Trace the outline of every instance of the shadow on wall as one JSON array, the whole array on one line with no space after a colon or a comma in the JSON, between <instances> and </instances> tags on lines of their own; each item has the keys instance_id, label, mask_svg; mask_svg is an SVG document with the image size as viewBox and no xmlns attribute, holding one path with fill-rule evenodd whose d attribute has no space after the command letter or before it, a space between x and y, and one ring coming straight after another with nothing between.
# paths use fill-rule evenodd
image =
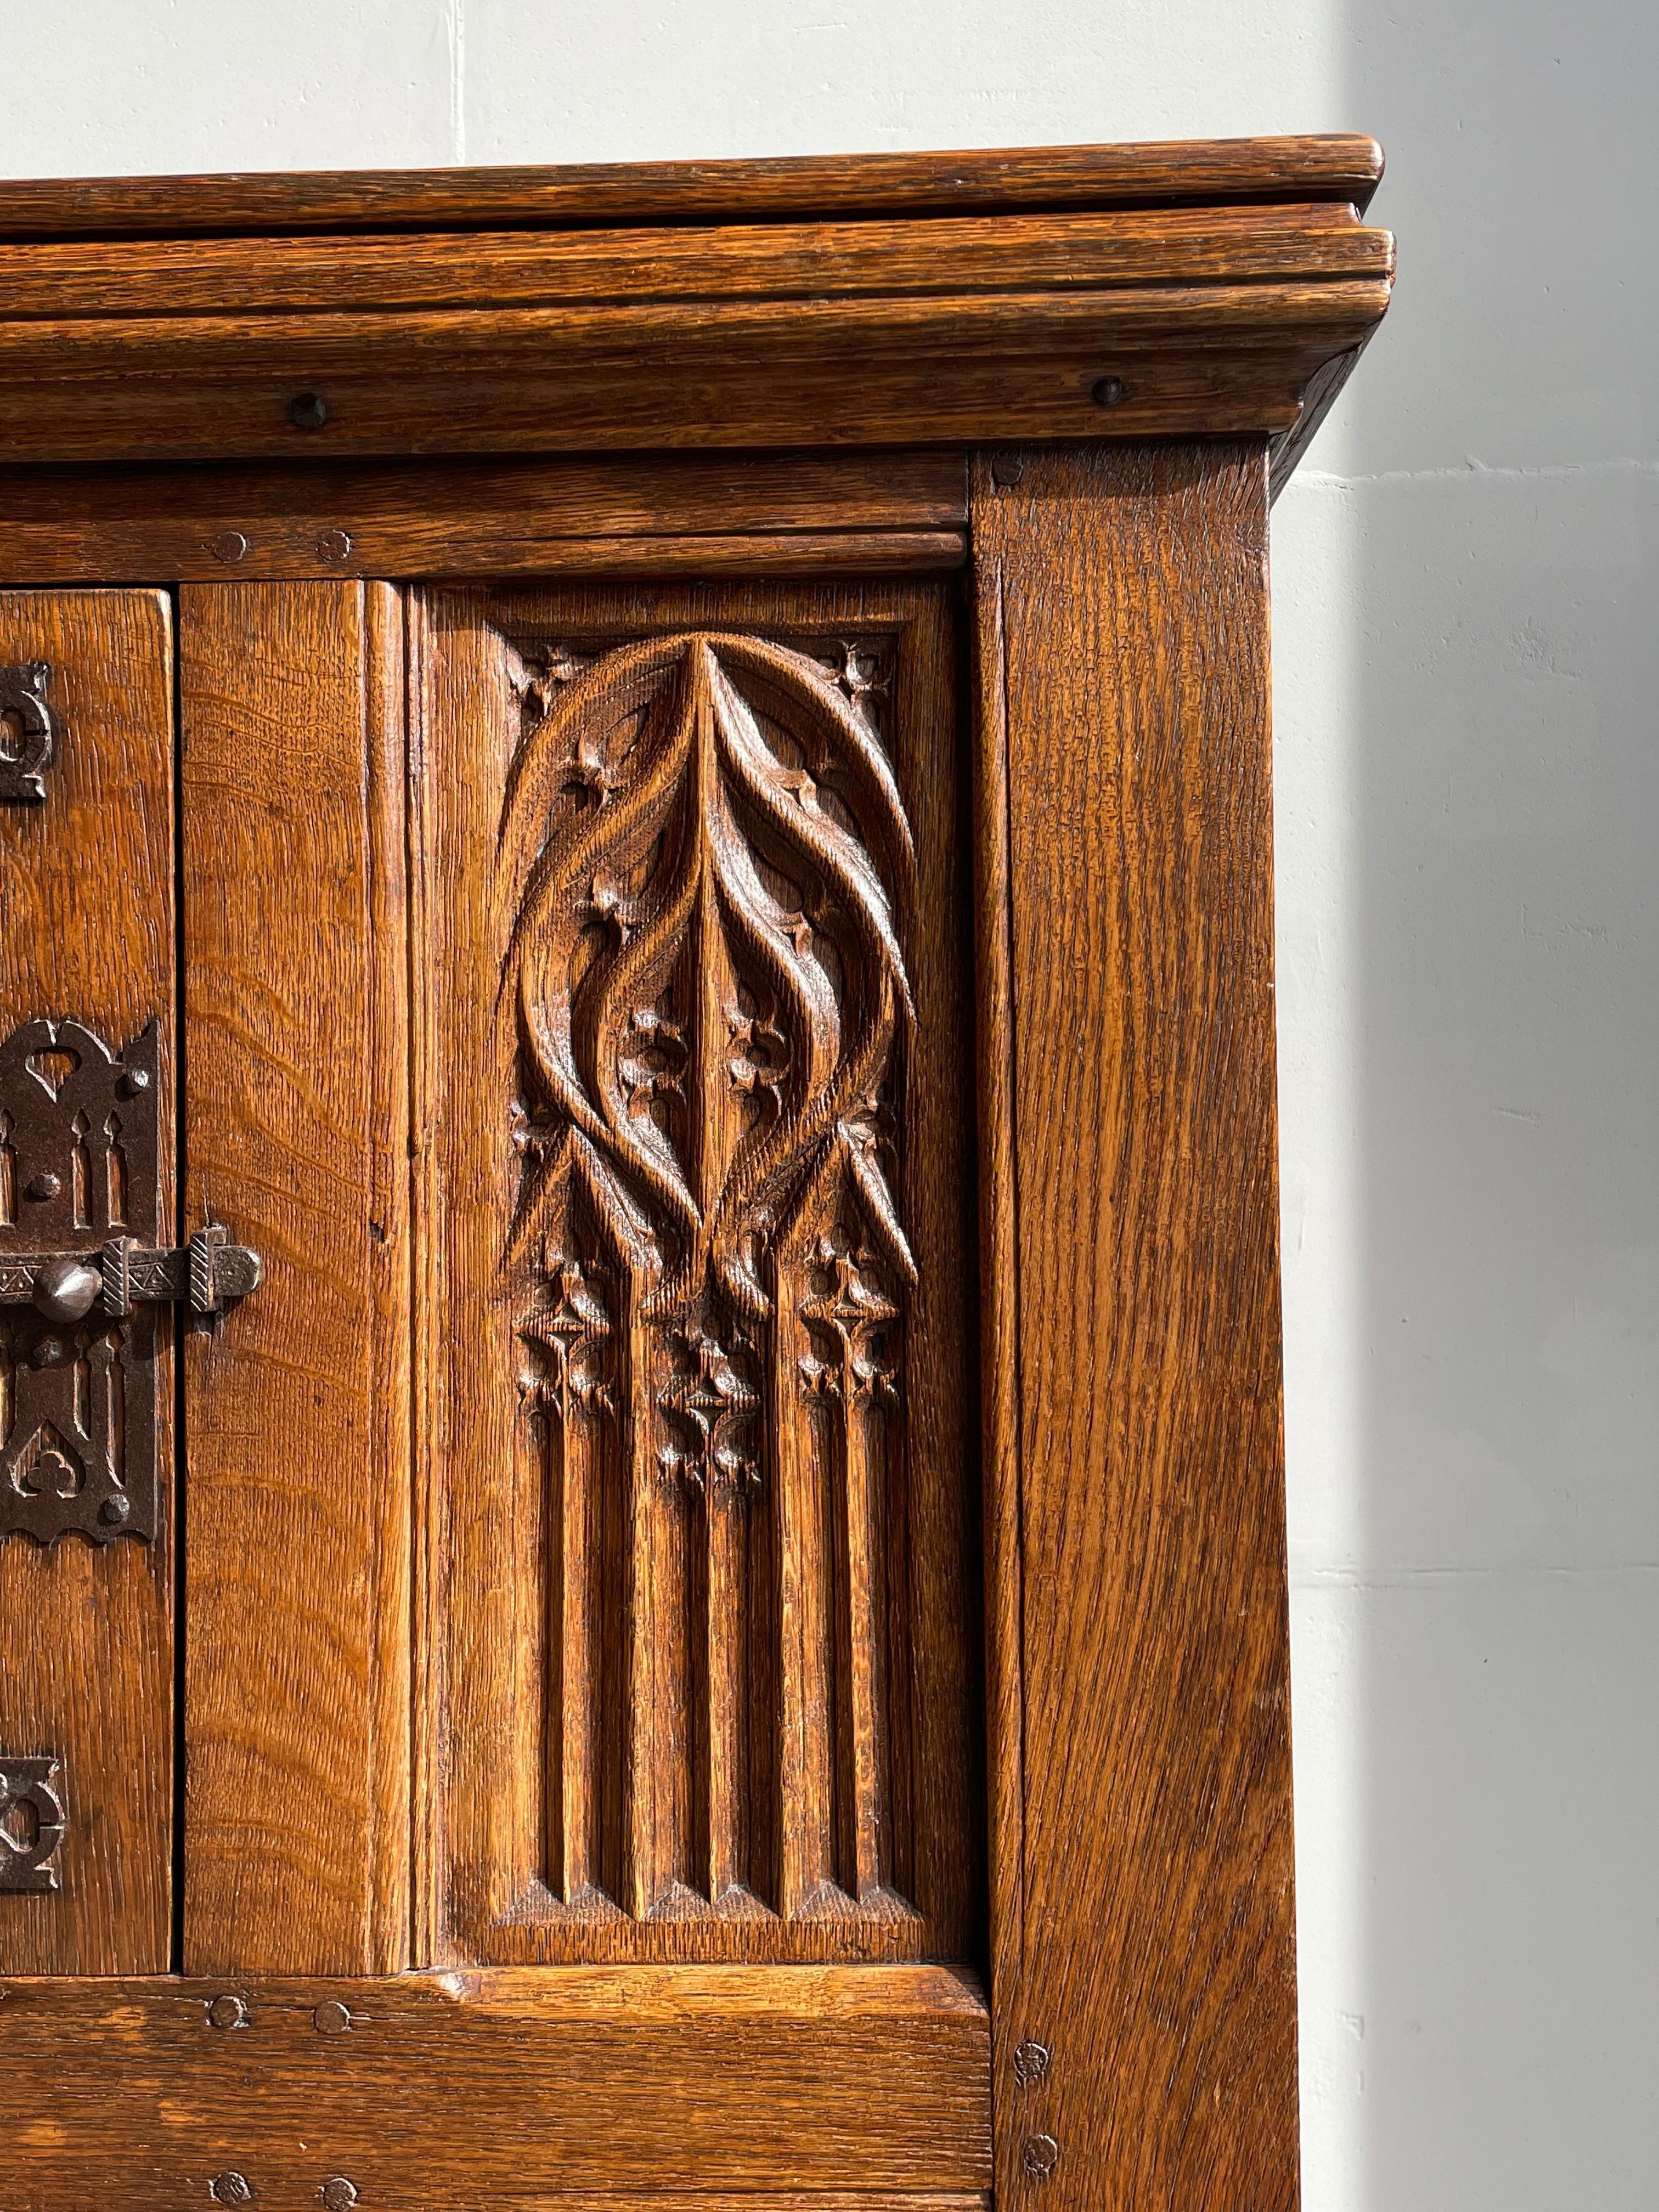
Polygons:
<instances>
[{"instance_id":1,"label":"shadow on wall","mask_svg":"<svg viewBox=\"0 0 1659 2212\"><path fill-rule=\"evenodd\" d=\"M1611 2212L1654 2203L1659 2149L1659 319L1651 139L1659 14L1620 0L1569 9L1480 0L1407 0L1405 10L1362 10L1352 35L1349 115L1384 140L1391 170L1376 211L1403 240L1397 302L1312 468L1346 474L1358 634L1348 778L1352 972L1357 981L1353 1194L1359 1225L1354 1510L1328 1559L1313 1562L1325 1626L1356 1656L1357 1990L1343 2026L1350 2154L1340 2200L1310 2170L1309 2212Z\"/></svg>"}]
</instances>

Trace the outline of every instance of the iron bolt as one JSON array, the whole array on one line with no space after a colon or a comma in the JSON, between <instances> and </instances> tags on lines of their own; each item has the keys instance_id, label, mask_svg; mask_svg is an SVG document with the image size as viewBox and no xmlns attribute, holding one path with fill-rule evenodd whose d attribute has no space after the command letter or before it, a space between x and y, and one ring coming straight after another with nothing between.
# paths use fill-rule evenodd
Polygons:
<instances>
[{"instance_id":1,"label":"iron bolt","mask_svg":"<svg viewBox=\"0 0 1659 2212\"><path fill-rule=\"evenodd\" d=\"M249 542L244 534L234 530L227 530L217 534L209 541L209 550L216 559L227 565L237 564L245 557L249 549Z\"/></svg>"},{"instance_id":2,"label":"iron bolt","mask_svg":"<svg viewBox=\"0 0 1659 2212\"><path fill-rule=\"evenodd\" d=\"M325 2181L320 2192L322 2202L327 2212L348 2212L357 2203L359 2193L355 2185L344 2176L334 2176Z\"/></svg>"},{"instance_id":3,"label":"iron bolt","mask_svg":"<svg viewBox=\"0 0 1659 2212\"><path fill-rule=\"evenodd\" d=\"M353 2019L348 2007L339 2001L329 2000L320 2003L313 2008L313 2024L318 2033L327 2035L337 2034L350 2030Z\"/></svg>"},{"instance_id":4,"label":"iron bolt","mask_svg":"<svg viewBox=\"0 0 1659 2212\"><path fill-rule=\"evenodd\" d=\"M43 1171L33 1177L27 1187L27 1195L33 1200L42 1202L55 1199L61 1194L62 1187L61 1178L52 1171Z\"/></svg>"},{"instance_id":5,"label":"iron bolt","mask_svg":"<svg viewBox=\"0 0 1659 2212\"><path fill-rule=\"evenodd\" d=\"M307 431L319 430L326 423L329 410L325 401L320 394L307 391L295 395L289 403L288 412L289 422L297 428Z\"/></svg>"},{"instance_id":6,"label":"iron bolt","mask_svg":"<svg viewBox=\"0 0 1659 2212\"><path fill-rule=\"evenodd\" d=\"M215 1998L208 2007L207 2018L211 2026L219 2030L230 2030L246 2026L249 2008L241 1998L231 1993L222 1993ZM126 1500L112 1498L103 1508L103 1516L107 1520L120 1520L125 1517ZM110 1509L118 1505L123 1510L112 1513Z\"/></svg>"},{"instance_id":7,"label":"iron bolt","mask_svg":"<svg viewBox=\"0 0 1659 2212\"><path fill-rule=\"evenodd\" d=\"M1022 480L1025 469L1025 463L1018 454L1003 453L994 457L991 465L992 481L1000 487L1007 488L1016 485Z\"/></svg>"},{"instance_id":8,"label":"iron bolt","mask_svg":"<svg viewBox=\"0 0 1659 2212\"><path fill-rule=\"evenodd\" d=\"M316 550L319 556L330 562L343 562L349 558L352 550L352 539L347 532L336 528L323 532L316 542Z\"/></svg>"},{"instance_id":9,"label":"iron bolt","mask_svg":"<svg viewBox=\"0 0 1659 2212\"><path fill-rule=\"evenodd\" d=\"M1096 404L1103 407L1112 408L1121 404L1125 397L1125 388L1121 379L1109 374L1096 382L1092 389L1092 397Z\"/></svg>"},{"instance_id":10,"label":"iron bolt","mask_svg":"<svg viewBox=\"0 0 1659 2212\"><path fill-rule=\"evenodd\" d=\"M235 2171L228 2171L216 2177L210 2185L210 2194L218 2203L228 2206L246 2205L254 2199L255 2191L244 2175Z\"/></svg>"},{"instance_id":11,"label":"iron bolt","mask_svg":"<svg viewBox=\"0 0 1659 2212\"><path fill-rule=\"evenodd\" d=\"M117 1493L106 1498L100 1510L100 1517L106 1524L118 1526L125 1522L131 1514L131 1503L125 1495ZM235 2025L240 2023L215 2021L215 2025Z\"/></svg>"}]
</instances>

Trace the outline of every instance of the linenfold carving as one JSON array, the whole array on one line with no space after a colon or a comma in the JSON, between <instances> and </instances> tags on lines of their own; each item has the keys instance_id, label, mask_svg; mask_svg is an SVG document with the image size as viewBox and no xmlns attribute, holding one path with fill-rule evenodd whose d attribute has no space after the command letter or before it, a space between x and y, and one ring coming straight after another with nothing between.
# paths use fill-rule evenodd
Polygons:
<instances>
[{"instance_id":1,"label":"linenfold carving","mask_svg":"<svg viewBox=\"0 0 1659 2212\"><path fill-rule=\"evenodd\" d=\"M502 1265L520 1352L520 1401L549 1433L550 1513L562 1529L554 1633L592 1639L595 1609L623 1607L633 1668L625 1714L574 1714L567 1658L565 1729L586 1732L554 1795L563 1859L549 1878L568 1900L599 1891L631 1911L901 1909L888 1890L884 1717L839 1712L836 1774L814 1778L781 1705L805 1692L781 1660L757 1661L761 1584L816 1576L853 1649L887 1641L878 1571L898 1406L905 1295L916 1273L896 1192L905 1041L914 1018L902 941L915 877L910 830L876 720L890 681L881 648L854 640L813 653L750 635L691 632L585 653L558 644L516 672L526 729L505 795L498 876L505 943L501 1013L516 1034L519 1095L508 1103L520 1177ZM594 1729L626 1728L629 1805L616 1843L572 1799L568 1767L592 1765ZM679 1666L702 1709L665 1730L704 1742L705 1771L686 1791L648 1771L659 1753L650 1701ZM578 1554L599 1524L625 1529L631 1565L608 1577ZM823 1813L828 1865L791 1842L815 1794L844 1799ZM737 1772L769 1774L776 1817L750 1816ZM863 1700L883 1693L886 1668L878 1651L851 1668ZM677 1537L654 1568L656 1529L684 1518L697 1568ZM646 1600L671 1573L691 1574L682 1606ZM684 1606L702 1620L702 1655L682 1655ZM795 1531L832 1513L843 1537L816 1544ZM701 1835L684 1838L682 1802L700 1805Z\"/></svg>"}]
</instances>

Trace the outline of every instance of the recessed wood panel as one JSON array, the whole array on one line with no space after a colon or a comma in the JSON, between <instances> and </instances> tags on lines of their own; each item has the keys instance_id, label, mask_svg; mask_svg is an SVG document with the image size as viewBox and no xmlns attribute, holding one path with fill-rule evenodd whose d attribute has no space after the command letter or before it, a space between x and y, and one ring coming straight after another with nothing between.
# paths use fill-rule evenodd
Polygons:
<instances>
[{"instance_id":1,"label":"recessed wood panel","mask_svg":"<svg viewBox=\"0 0 1659 2212\"><path fill-rule=\"evenodd\" d=\"M0 594L0 662L50 664L48 696L60 726L42 802L0 804L0 1038L38 1016L80 1021L116 1052L154 1022L158 1028L161 1192L154 1222L164 1237L173 1230L175 988L171 608L153 591ZM153 1542L124 1535L104 1546L70 1533L45 1551L20 1534L0 1544L0 1760L53 1757L68 1828L54 1859L56 1891L0 1896L0 1969L77 1975L163 1972L168 1963L173 1776L173 1328L165 1312L128 1320L154 1342L153 1405L129 1408L130 1419L155 1419L161 1507ZM4 1310L0 1308L0 1403L8 1429L15 1397ZM9 1188L7 1131L0 1130L0 1218L27 1210L27 1197Z\"/></svg>"},{"instance_id":2,"label":"recessed wood panel","mask_svg":"<svg viewBox=\"0 0 1659 2212\"><path fill-rule=\"evenodd\" d=\"M420 1328L431 1517L430 1626L446 1790L432 1894L439 1958L811 1958L960 1955L975 1940L980 1858L972 1455L968 1430L967 1086L956 852L953 679L945 590L878 586L426 594L416 610Z\"/></svg>"}]
</instances>

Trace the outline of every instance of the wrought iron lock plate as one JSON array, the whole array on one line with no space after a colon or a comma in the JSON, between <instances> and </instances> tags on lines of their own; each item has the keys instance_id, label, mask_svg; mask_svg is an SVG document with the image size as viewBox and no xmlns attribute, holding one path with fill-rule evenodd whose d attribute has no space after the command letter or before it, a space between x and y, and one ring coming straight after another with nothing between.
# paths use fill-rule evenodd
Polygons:
<instances>
[{"instance_id":1,"label":"wrought iron lock plate","mask_svg":"<svg viewBox=\"0 0 1659 2212\"><path fill-rule=\"evenodd\" d=\"M156 1247L160 1208L158 1124L159 1030L154 1022L118 1054L81 1023L33 1019L0 1045L0 1540L20 1533L46 1545L74 1530L101 1544L123 1534L153 1540L159 1514L155 1367L158 1304L186 1300L197 1316L214 1316L259 1285L262 1262L216 1224L198 1231L183 1249Z\"/></svg>"},{"instance_id":2,"label":"wrought iron lock plate","mask_svg":"<svg viewBox=\"0 0 1659 2212\"><path fill-rule=\"evenodd\" d=\"M46 699L52 671L47 662L0 665L0 801L40 802L46 797L46 775L54 758L58 732L57 720Z\"/></svg>"}]
</instances>

